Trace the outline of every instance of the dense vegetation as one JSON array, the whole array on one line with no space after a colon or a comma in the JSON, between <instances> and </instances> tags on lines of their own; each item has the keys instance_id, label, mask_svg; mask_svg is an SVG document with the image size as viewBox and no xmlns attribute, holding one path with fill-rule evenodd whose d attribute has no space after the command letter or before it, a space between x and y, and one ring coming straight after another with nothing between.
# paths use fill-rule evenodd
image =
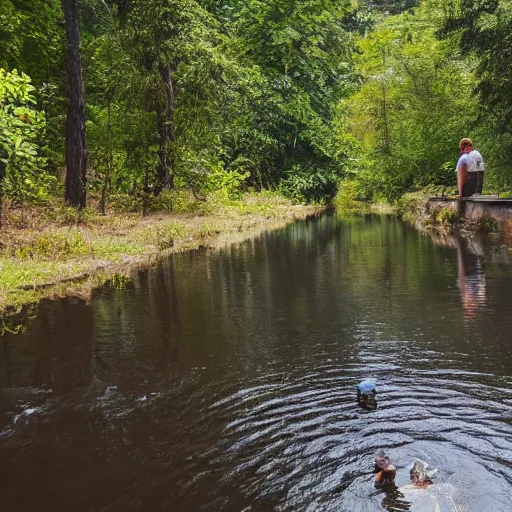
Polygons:
<instances>
[{"instance_id":1,"label":"dense vegetation","mask_svg":"<svg viewBox=\"0 0 512 512\"><path fill-rule=\"evenodd\" d=\"M472 0L424 0L419 7L384 19L366 36L359 40L359 51L354 59L356 73L361 79L360 87L347 101L349 129L360 143L359 161L354 170L354 178L340 188L361 198L378 197L392 200L409 191L433 185L452 191L456 188L454 169L458 153L458 141L463 137L471 137L488 162L486 189L501 193L510 189L512 174L510 146L512 103L511 73L512 53L512 15L505 2Z\"/></svg>"},{"instance_id":2,"label":"dense vegetation","mask_svg":"<svg viewBox=\"0 0 512 512\"><path fill-rule=\"evenodd\" d=\"M405 192L431 185L455 188L454 166L459 138L470 135L489 163L486 184L489 190L508 191L512 176L512 12L508 0L425 0L419 5L413 0L359 2L334 0L2 0L0 7L0 194L15 206L63 197L69 205L83 207L93 199L103 213L109 204L128 210L148 209L160 201L172 208L173 190L187 188L200 202L216 191L235 196L240 190L274 189L297 201L326 201L339 193L355 199L396 199Z\"/></svg>"}]
</instances>

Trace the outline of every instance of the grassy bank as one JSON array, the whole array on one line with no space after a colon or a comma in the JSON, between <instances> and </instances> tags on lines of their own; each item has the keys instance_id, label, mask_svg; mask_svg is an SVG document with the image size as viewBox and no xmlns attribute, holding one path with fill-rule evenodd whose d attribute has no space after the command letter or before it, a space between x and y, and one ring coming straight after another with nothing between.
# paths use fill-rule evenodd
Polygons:
<instances>
[{"instance_id":1,"label":"grassy bank","mask_svg":"<svg viewBox=\"0 0 512 512\"><path fill-rule=\"evenodd\" d=\"M212 247L249 238L265 230L281 227L295 219L300 219L319 211L316 207L292 205L288 200L274 195L248 194L235 201L211 198L208 202L195 201L186 197L186 205L172 207L179 212L155 212L145 215L113 211L104 216L91 209L78 214L75 210L56 205L25 210L11 209L4 214L4 226L0 231L0 313L14 313L25 305L46 297L77 295L87 298L92 290L106 281L130 275L134 268L152 263L169 252L181 252L204 247Z\"/></svg>"}]
</instances>

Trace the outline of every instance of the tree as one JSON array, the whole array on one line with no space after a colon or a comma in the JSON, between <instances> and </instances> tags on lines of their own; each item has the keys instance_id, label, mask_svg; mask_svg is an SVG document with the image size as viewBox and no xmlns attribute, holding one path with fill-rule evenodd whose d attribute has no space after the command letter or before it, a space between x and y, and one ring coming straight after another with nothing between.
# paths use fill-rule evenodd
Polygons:
<instances>
[{"instance_id":1,"label":"tree","mask_svg":"<svg viewBox=\"0 0 512 512\"><path fill-rule=\"evenodd\" d=\"M203 41L208 38L208 15L195 0L181 0L171 3L166 0L134 0L131 5L124 32L128 50L137 63L147 74L149 83L154 85L158 79L159 87L151 87L150 94L153 100L158 132L158 166L156 174L157 180L154 192L158 194L163 188L173 188L176 174L177 160L177 134L175 118L178 91L176 75L180 65L190 60Z\"/></svg>"},{"instance_id":2,"label":"tree","mask_svg":"<svg viewBox=\"0 0 512 512\"><path fill-rule=\"evenodd\" d=\"M46 161L41 155L41 140L44 133L45 123L45 116L34 108L35 100L33 93L35 89L31 84L29 77L16 71L8 72L0 67L0 227L1 224L2 199L4 195L16 201L21 205L27 200L31 200L35 202L46 199L50 182L50 178L45 171Z\"/></svg>"},{"instance_id":3,"label":"tree","mask_svg":"<svg viewBox=\"0 0 512 512\"><path fill-rule=\"evenodd\" d=\"M338 151L332 135L333 112L337 101L346 94L352 82L351 62L352 37L344 28L345 17L352 9L350 2L307 0L299 2L292 0L274 0L267 2L256 0L242 2L234 0L231 7L234 32L238 39L242 53L242 62L256 65L266 82L265 94L267 98L256 104L256 113L263 118L264 136L273 141L270 154L266 154L261 171L263 186L279 186L286 193L299 200L319 200L333 196L338 182L344 171L344 156Z\"/></svg>"},{"instance_id":4,"label":"tree","mask_svg":"<svg viewBox=\"0 0 512 512\"><path fill-rule=\"evenodd\" d=\"M477 128L474 122L478 105L467 101L475 81L469 67L463 59L454 57L452 41L440 41L435 37L439 24L440 11L431 10L432 4L426 3L414 12L386 18L371 34L361 40L360 53L357 58L357 70L364 82L350 101L351 114L349 124L363 146L362 161L367 163L361 171L361 177L374 188L374 192L392 200L407 192L430 184L446 186L455 183L453 171L457 154L457 144L461 137Z\"/></svg>"},{"instance_id":5,"label":"tree","mask_svg":"<svg viewBox=\"0 0 512 512\"><path fill-rule=\"evenodd\" d=\"M65 201L71 206L82 208L86 207L86 168L87 162L85 120L85 104L80 47L80 35L78 19L78 9L77 0L61 0L65 23L66 33L66 52L68 92L69 104L66 125L66 170Z\"/></svg>"},{"instance_id":6,"label":"tree","mask_svg":"<svg viewBox=\"0 0 512 512\"><path fill-rule=\"evenodd\" d=\"M46 122L44 154L48 159L48 167L55 176L63 166L64 156L64 147L62 133L64 128L66 112L65 86L62 79L64 72L65 34L62 28L62 12L60 0L1 0L0 5L0 66L9 71L16 69L31 77L31 83L35 88L34 95L37 101L38 110L45 112Z\"/></svg>"}]
</instances>

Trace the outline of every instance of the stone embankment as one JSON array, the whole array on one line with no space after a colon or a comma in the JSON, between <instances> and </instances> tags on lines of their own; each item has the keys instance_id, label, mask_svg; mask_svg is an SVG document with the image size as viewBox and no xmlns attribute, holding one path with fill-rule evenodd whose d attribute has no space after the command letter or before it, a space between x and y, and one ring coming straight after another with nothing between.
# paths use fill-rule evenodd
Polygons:
<instances>
[{"instance_id":1,"label":"stone embankment","mask_svg":"<svg viewBox=\"0 0 512 512\"><path fill-rule=\"evenodd\" d=\"M512 199L503 199L496 196L490 196L480 195L464 199L460 201L456 199L442 198L430 198L428 204L428 209L431 214L435 212L439 216L440 212L445 211L453 212L453 215L446 214L443 216L457 218L464 226L481 226L487 224L493 224L508 237L512 239Z\"/></svg>"}]
</instances>

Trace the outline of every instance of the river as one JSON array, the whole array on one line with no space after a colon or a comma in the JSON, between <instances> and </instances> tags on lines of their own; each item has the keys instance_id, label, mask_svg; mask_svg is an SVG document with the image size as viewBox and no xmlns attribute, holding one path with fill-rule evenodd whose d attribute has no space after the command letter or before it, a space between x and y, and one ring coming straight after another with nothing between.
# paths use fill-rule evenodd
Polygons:
<instances>
[{"instance_id":1,"label":"river","mask_svg":"<svg viewBox=\"0 0 512 512\"><path fill-rule=\"evenodd\" d=\"M372 463L375 452L384 448L397 468L397 485L409 483L408 466L416 456L439 470L434 486L461 512L511 512L512 503L512 271L506 246L493 249L455 239L436 242L392 217L371 216L351 221L324 215L215 252L200 251L171 257L156 267L139 271L129 284L99 288L89 305L74 299L42 302L25 334L0 338L0 494L3 511L101 511L346 512L398 510L392 500L373 487ZM354 386L363 378L376 378L378 409L370 411L357 407Z\"/></svg>"}]
</instances>

